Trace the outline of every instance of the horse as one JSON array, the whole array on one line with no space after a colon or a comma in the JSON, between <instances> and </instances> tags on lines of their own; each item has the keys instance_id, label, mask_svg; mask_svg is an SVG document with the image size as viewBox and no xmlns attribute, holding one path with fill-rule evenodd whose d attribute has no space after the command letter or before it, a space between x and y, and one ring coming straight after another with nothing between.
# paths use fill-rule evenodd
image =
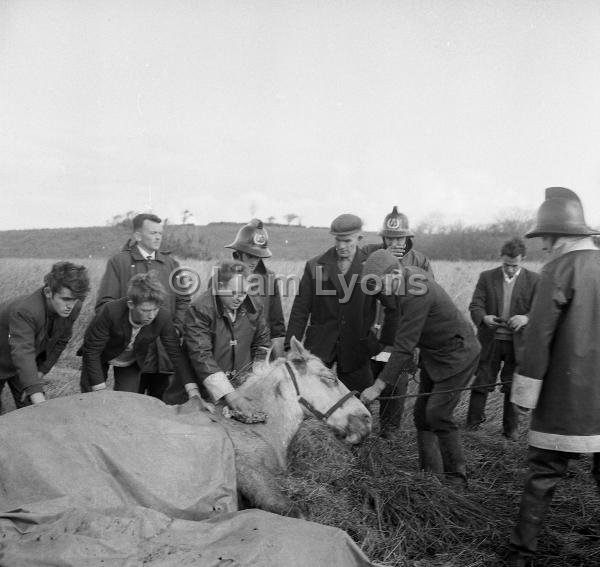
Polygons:
<instances>
[{"instance_id":1,"label":"horse","mask_svg":"<svg viewBox=\"0 0 600 567\"><path fill-rule=\"evenodd\" d=\"M370 412L321 360L306 350L298 340L292 337L290 350L287 355L272 362L265 362L250 375L237 390L256 407L265 412L267 416L266 423L246 424L223 417L217 409L215 417L225 428L234 446L238 489L242 498L252 506L282 515L303 517L303 512L279 488L277 478L285 472L287 448L303 420L311 416L322 420L330 426L339 438L349 444L357 444L370 434L372 422Z\"/></svg>"}]
</instances>

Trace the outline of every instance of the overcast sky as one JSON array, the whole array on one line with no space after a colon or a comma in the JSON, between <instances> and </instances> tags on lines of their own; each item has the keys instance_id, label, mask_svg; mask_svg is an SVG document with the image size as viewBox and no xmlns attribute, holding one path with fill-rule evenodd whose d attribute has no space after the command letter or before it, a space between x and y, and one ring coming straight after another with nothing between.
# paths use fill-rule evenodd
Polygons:
<instances>
[{"instance_id":1,"label":"overcast sky","mask_svg":"<svg viewBox=\"0 0 600 567\"><path fill-rule=\"evenodd\" d=\"M561 185L575 189L583 200L589 223L600 224L600 2L595 0L491 1L309 1L234 1L0 0L0 229L102 225L115 214L150 209L176 222L185 208L192 211L198 223L298 214L306 225L327 225L340 212L354 212L364 218L368 229L377 229L394 203L409 216L412 224L441 215L447 222L488 223L510 208L535 210L542 200L544 186Z\"/></svg>"}]
</instances>

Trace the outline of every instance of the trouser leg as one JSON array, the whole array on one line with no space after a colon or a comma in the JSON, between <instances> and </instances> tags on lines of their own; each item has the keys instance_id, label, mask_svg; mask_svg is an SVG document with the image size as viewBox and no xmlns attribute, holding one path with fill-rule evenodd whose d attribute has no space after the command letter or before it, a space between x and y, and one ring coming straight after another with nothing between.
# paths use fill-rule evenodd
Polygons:
<instances>
[{"instance_id":1,"label":"trouser leg","mask_svg":"<svg viewBox=\"0 0 600 567\"><path fill-rule=\"evenodd\" d=\"M516 364L514 353L513 341L500 341L502 349L502 358L504 362L500 376L501 380L503 384L500 390L504 393L503 414L503 435L510 439L514 440L518 439L519 431L519 415L515 406L510 401L513 374L515 370Z\"/></svg>"},{"instance_id":2,"label":"trouser leg","mask_svg":"<svg viewBox=\"0 0 600 567\"><path fill-rule=\"evenodd\" d=\"M409 374L402 371L394 385L387 385L382 392L381 398L390 398L380 400L380 425L382 430L396 430L400 428L402 420L405 402L405 398L399 396L405 396L408 384Z\"/></svg>"},{"instance_id":3,"label":"trouser leg","mask_svg":"<svg viewBox=\"0 0 600 567\"><path fill-rule=\"evenodd\" d=\"M466 485L466 463L457 426L453 418L453 413L460 399L461 391L456 391L468 384L477 364L475 359L467 368L441 382L433 383L424 368L421 372L421 383L431 395L419 399L420 404L417 412L417 403L415 407L415 424L418 430L432 431L437 436L444 472L450 482L456 482L462 485Z\"/></svg>"},{"instance_id":4,"label":"trouser leg","mask_svg":"<svg viewBox=\"0 0 600 567\"><path fill-rule=\"evenodd\" d=\"M470 396L466 425L468 429L476 429L479 425L485 421L485 409L488 396L487 392L472 390Z\"/></svg>"},{"instance_id":5,"label":"trouser leg","mask_svg":"<svg viewBox=\"0 0 600 567\"><path fill-rule=\"evenodd\" d=\"M553 497L558 481L566 474L570 453L542 449L530 446L528 455L529 469L526 479L519 510L518 522L513 531L510 541L511 548L516 552L522 555L532 555L537 551L538 538L543 526L545 515Z\"/></svg>"},{"instance_id":6,"label":"trouser leg","mask_svg":"<svg viewBox=\"0 0 600 567\"><path fill-rule=\"evenodd\" d=\"M348 372L338 366L337 373L339 379L349 390L361 393L365 389L373 384L373 375L369 360L363 366L355 370Z\"/></svg>"},{"instance_id":7,"label":"trouser leg","mask_svg":"<svg viewBox=\"0 0 600 567\"><path fill-rule=\"evenodd\" d=\"M163 398L167 389L171 375L170 374L156 373L143 373L140 377L138 392L144 394L163 400Z\"/></svg>"},{"instance_id":8,"label":"trouser leg","mask_svg":"<svg viewBox=\"0 0 600 567\"><path fill-rule=\"evenodd\" d=\"M114 373L114 390L116 391L139 392L140 382L140 369L137 363L135 363L130 366L124 367L113 367Z\"/></svg>"},{"instance_id":9,"label":"trouser leg","mask_svg":"<svg viewBox=\"0 0 600 567\"><path fill-rule=\"evenodd\" d=\"M517 410L515 406L510 400L510 388L509 391L504 393L503 412L503 435L512 440L517 440L519 433L519 419Z\"/></svg>"},{"instance_id":10,"label":"trouser leg","mask_svg":"<svg viewBox=\"0 0 600 567\"><path fill-rule=\"evenodd\" d=\"M495 386L496 378L500 366L500 362L495 355L497 350L492 346L491 359L480 361L478 365L474 380L473 380L468 409L466 427L469 429L477 429L480 424L486 421L485 409L489 393L493 391Z\"/></svg>"},{"instance_id":11,"label":"trouser leg","mask_svg":"<svg viewBox=\"0 0 600 567\"><path fill-rule=\"evenodd\" d=\"M29 406L31 403L29 396L26 396L20 382L16 376L12 376L7 379L8 384L17 409Z\"/></svg>"},{"instance_id":12,"label":"trouser leg","mask_svg":"<svg viewBox=\"0 0 600 567\"><path fill-rule=\"evenodd\" d=\"M592 475L597 485L598 491L600 495L600 452L598 452L593 454L592 471Z\"/></svg>"}]
</instances>

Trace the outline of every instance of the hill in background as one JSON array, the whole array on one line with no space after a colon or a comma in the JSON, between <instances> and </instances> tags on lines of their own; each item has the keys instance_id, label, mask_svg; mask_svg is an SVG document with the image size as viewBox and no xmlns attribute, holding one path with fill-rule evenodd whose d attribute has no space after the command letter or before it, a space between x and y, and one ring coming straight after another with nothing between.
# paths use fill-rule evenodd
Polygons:
<instances>
[{"instance_id":1,"label":"hill in background","mask_svg":"<svg viewBox=\"0 0 600 567\"><path fill-rule=\"evenodd\" d=\"M12 230L0 232L0 257L39 258L101 258L110 256L120 250L130 237L131 231L122 226ZM524 231L507 232L488 227L452 227L436 232L415 231L415 247L434 260L497 260L503 242L512 237L520 235ZM164 248L181 258L193 258L201 260L217 260L230 257L230 252L224 246L232 242L238 230L244 224L222 222L199 226L191 225L169 225L165 232ZM309 227L275 224L266 224L269 235L269 247L277 260L306 260L332 246L332 238L327 227ZM539 243L527 242L529 260L538 260L541 256ZM380 242L380 238L373 232L366 232L364 243Z\"/></svg>"}]
</instances>

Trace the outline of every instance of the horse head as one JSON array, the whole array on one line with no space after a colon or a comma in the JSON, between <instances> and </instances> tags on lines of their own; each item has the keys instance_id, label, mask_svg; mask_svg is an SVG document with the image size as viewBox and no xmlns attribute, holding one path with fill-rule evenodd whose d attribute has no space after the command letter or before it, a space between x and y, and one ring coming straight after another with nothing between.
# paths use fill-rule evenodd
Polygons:
<instances>
[{"instance_id":1,"label":"horse head","mask_svg":"<svg viewBox=\"0 0 600 567\"><path fill-rule=\"evenodd\" d=\"M305 414L314 416L324 421L347 443L356 444L363 440L371 431L372 421L370 412L359 400L337 377L333 371L325 366L319 358L311 354L296 338L291 338L291 348L285 359L285 366L296 389L298 400L303 407Z\"/></svg>"}]
</instances>

